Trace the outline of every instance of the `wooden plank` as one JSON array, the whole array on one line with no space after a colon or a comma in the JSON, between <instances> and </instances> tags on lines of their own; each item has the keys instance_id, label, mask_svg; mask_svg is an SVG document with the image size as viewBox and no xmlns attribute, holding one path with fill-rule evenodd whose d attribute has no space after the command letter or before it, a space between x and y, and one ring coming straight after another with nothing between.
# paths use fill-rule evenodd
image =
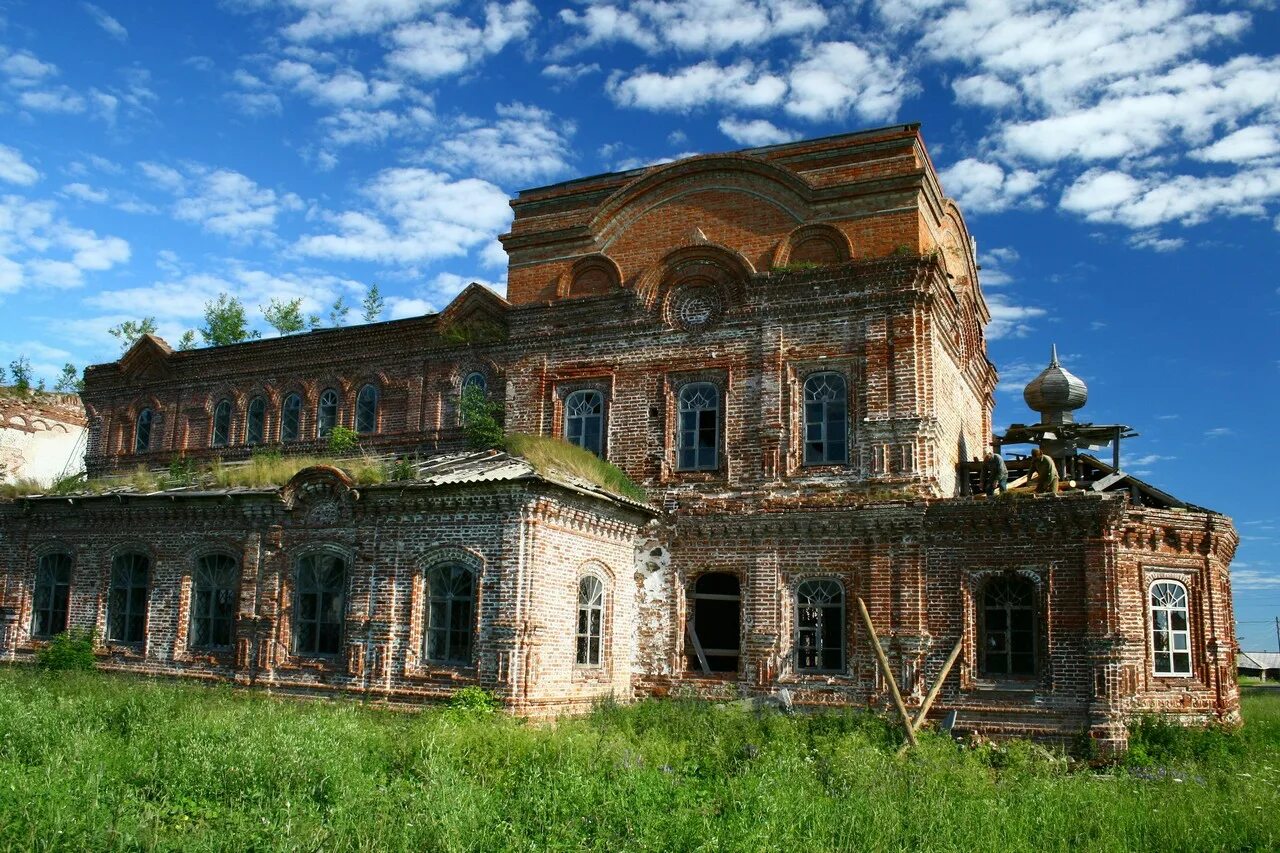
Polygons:
<instances>
[{"instance_id":1,"label":"wooden plank","mask_svg":"<svg viewBox=\"0 0 1280 853\"><path fill-rule=\"evenodd\" d=\"M693 646L703 673L709 675L711 671L706 656L695 631L691 620L686 620L686 633Z\"/></svg>"},{"instance_id":2,"label":"wooden plank","mask_svg":"<svg viewBox=\"0 0 1280 853\"><path fill-rule=\"evenodd\" d=\"M890 687L895 704L904 724L907 741L910 746L917 746L917 741L912 721L903 700L888 660L880 643L867 609L862 598L858 597L857 601L862 620L869 635L881 669Z\"/></svg>"},{"instance_id":3,"label":"wooden plank","mask_svg":"<svg viewBox=\"0 0 1280 853\"><path fill-rule=\"evenodd\" d=\"M914 729L918 731L924 724L932 705L949 674L951 669L961 653L964 638L962 634L944 664L938 677L918 712L913 725ZM907 749L907 744L898 750L898 755L904 755Z\"/></svg>"}]
</instances>

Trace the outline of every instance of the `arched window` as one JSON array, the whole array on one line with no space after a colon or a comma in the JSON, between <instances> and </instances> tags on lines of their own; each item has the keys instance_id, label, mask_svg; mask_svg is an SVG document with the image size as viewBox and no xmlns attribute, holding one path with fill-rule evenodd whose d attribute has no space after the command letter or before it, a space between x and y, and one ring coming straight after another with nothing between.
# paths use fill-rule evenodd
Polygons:
<instances>
[{"instance_id":1,"label":"arched window","mask_svg":"<svg viewBox=\"0 0 1280 853\"><path fill-rule=\"evenodd\" d=\"M72 558L66 553L52 553L41 556L38 562L35 580L31 633L33 637L46 638L65 632L68 626L69 596L72 567Z\"/></svg>"},{"instance_id":2,"label":"arched window","mask_svg":"<svg viewBox=\"0 0 1280 853\"><path fill-rule=\"evenodd\" d=\"M250 402L247 411L246 434L246 442L250 445L255 445L263 443L265 439L265 420L266 402L262 396L255 396Z\"/></svg>"},{"instance_id":3,"label":"arched window","mask_svg":"<svg viewBox=\"0 0 1280 853\"><path fill-rule=\"evenodd\" d=\"M229 443L231 424L231 401L224 399L217 403L213 416L212 433L212 446L218 447L225 446Z\"/></svg>"},{"instance_id":4,"label":"arched window","mask_svg":"<svg viewBox=\"0 0 1280 853\"><path fill-rule=\"evenodd\" d=\"M232 645L232 629L237 609L237 596L239 581L236 561L232 557L222 554L200 556L195 568L191 609L191 647L196 648L226 648Z\"/></svg>"},{"instance_id":5,"label":"arched window","mask_svg":"<svg viewBox=\"0 0 1280 853\"><path fill-rule=\"evenodd\" d=\"M317 410L317 437L323 438L327 436L337 424L338 414L338 392L331 388L323 391L320 395Z\"/></svg>"},{"instance_id":6,"label":"arched window","mask_svg":"<svg viewBox=\"0 0 1280 853\"><path fill-rule=\"evenodd\" d=\"M805 465L830 464L843 464L847 462L847 385L844 377L839 373L825 372L809 376L804 385L804 461Z\"/></svg>"},{"instance_id":7,"label":"arched window","mask_svg":"<svg viewBox=\"0 0 1280 853\"><path fill-rule=\"evenodd\" d=\"M427 572L428 598L427 629L425 657L429 660L439 662L469 664L472 658L475 586L473 573L467 567L457 564L444 564L431 567Z\"/></svg>"},{"instance_id":8,"label":"arched window","mask_svg":"<svg viewBox=\"0 0 1280 853\"><path fill-rule=\"evenodd\" d=\"M600 392L592 390L579 390L569 395L565 402L565 416L564 435L567 442L583 448L599 456L603 456L603 441L604 405L603 396Z\"/></svg>"},{"instance_id":9,"label":"arched window","mask_svg":"<svg viewBox=\"0 0 1280 853\"><path fill-rule=\"evenodd\" d=\"M144 453L150 451L152 429L154 414L152 408L145 408L137 415L135 433L135 453Z\"/></svg>"},{"instance_id":10,"label":"arched window","mask_svg":"<svg viewBox=\"0 0 1280 853\"><path fill-rule=\"evenodd\" d=\"M600 665L602 658L602 649L604 610L604 585L600 579L590 574L580 578L578 590L578 618L576 639L577 643L576 663L580 665L595 666Z\"/></svg>"},{"instance_id":11,"label":"arched window","mask_svg":"<svg viewBox=\"0 0 1280 853\"><path fill-rule=\"evenodd\" d=\"M145 638L148 597L149 559L146 555L137 553L125 553L114 556L108 599L108 639L121 643L141 643Z\"/></svg>"},{"instance_id":12,"label":"arched window","mask_svg":"<svg viewBox=\"0 0 1280 853\"><path fill-rule=\"evenodd\" d=\"M1174 581L1158 581L1151 586L1150 598L1154 673L1160 676L1188 676L1192 675L1190 645L1188 594L1184 585Z\"/></svg>"},{"instance_id":13,"label":"arched window","mask_svg":"<svg viewBox=\"0 0 1280 853\"><path fill-rule=\"evenodd\" d=\"M796 666L798 670L835 672L845 670L845 603L843 586L833 578L805 579L796 588Z\"/></svg>"},{"instance_id":14,"label":"arched window","mask_svg":"<svg viewBox=\"0 0 1280 853\"><path fill-rule=\"evenodd\" d=\"M476 371L468 374L464 379L462 386L463 393L468 387L477 387L483 393L487 394L487 379L483 373Z\"/></svg>"},{"instance_id":15,"label":"arched window","mask_svg":"<svg viewBox=\"0 0 1280 853\"><path fill-rule=\"evenodd\" d=\"M1034 584L1026 578L1015 576L1001 576L988 581L984 587L982 598L982 655L981 670L985 676L1026 677L1035 675L1036 613Z\"/></svg>"},{"instance_id":16,"label":"arched window","mask_svg":"<svg viewBox=\"0 0 1280 853\"><path fill-rule=\"evenodd\" d=\"M716 470L719 466L719 438L720 434L719 411L719 390L710 383L701 382L684 385L680 390L678 407L679 423L677 470Z\"/></svg>"},{"instance_id":17,"label":"arched window","mask_svg":"<svg viewBox=\"0 0 1280 853\"><path fill-rule=\"evenodd\" d=\"M366 384L360 390L357 399L355 428L358 434L368 434L377 432L378 424L378 408L379 396L377 387L371 384Z\"/></svg>"},{"instance_id":18,"label":"arched window","mask_svg":"<svg viewBox=\"0 0 1280 853\"><path fill-rule=\"evenodd\" d=\"M282 406L280 429L280 438L282 442L299 440L300 434L300 417L302 402L299 394L293 393L285 397Z\"/></svg>"},{"instance_id":19,"label":"arched window","mask_svg":"<svg viewBox=\"0 0 1280 853\"><path fill-rule=\"evenodd\" d=\"M341 649L345 611L346 562L342 557L327 553L304 555L298 560L294 618L294 653L301 655L336 655Z\"/></svg>"}]
</instances>

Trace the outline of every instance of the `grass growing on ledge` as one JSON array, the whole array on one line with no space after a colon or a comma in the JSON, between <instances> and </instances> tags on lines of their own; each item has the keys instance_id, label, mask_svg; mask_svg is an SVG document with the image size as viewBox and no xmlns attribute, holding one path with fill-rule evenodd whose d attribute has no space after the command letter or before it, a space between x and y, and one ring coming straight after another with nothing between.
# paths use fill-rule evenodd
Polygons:
<instances>
[{"instance_id":1,"label":"grass growing on ledge","mask_svg":"<svg viewBox=\"0 0 1280 853\"><path fill-rule=\"evenodd\" d=\"M1273 850L1280 846L1280 823L1275 820L1276 786L1280 781L1280 690L1246 696L1239 753L1182 758L1164 753L1149 767L1073 768L1023 741L969 749L927 733L920 749L899 761L892 756L899 740L881 719L849 710L788 717L683 701L648 701L629 707L603 706L589 717L531 726L506 716L432 707L416 714L379 711L350 702L298 702L216 687L81 673L51 675L0 667L0 849L135 850L761 850Z\"/></svg>"},{"instance_id":2,"label":"grass growing on ledge","mask_svg":"<svg viewBox=\"0 0 1280 853\"><path fill-rule=\"evenodd\" d=\"M516 433L505 436L505 449L513 455L522 457L540 472L547 470L557 470L583 479L594 484L642 503L649 502L645 492L637 485L618 467L577 446L569 444L557 438Z\"/></svg>"}]
</instances>

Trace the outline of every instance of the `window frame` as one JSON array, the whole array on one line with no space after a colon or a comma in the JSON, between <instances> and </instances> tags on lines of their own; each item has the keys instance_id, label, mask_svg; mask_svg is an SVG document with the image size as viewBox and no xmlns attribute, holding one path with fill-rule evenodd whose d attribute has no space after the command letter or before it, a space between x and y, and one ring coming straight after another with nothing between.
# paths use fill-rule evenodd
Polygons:
<instances>
[{"instance_id":1,"label":"window frame","mask_svg":"<svg viewBox=\"0 0 1280 853\"><path fill-rule=\"evenodd\" d=\"M603 668L606 659L605 647L607 608L607 585L604 579L595 574L589 573L580 576L578 580L575 632L575 666L581 668ZM584 601L584 593L591 582L595 584L595 594ZM592 643L594 639L594 660ZM584 629L584 614L586 619Z\"/></svg>"},{"instance_id":2,"label":"window frame","mask_svg":"<svg viewBox=\"0 0 1280 853\"><path fill-rule=\"evenodd\" d=\"M715 383L707 380L691 380L679 384L676 394L676 413L675 470L682 473L705 472L716 472L722 469L724 419L721 414L724 408L723 393ZM708 449L699 442L708 429L701 421L702 415L708 412L714 413L713 442L711 446L714 464L707 465L700 463L701 451ZM691 397L695 390L710 389L712 407L686 408L686 397ZM688 413L695 415L694 426L686 429L684 416ZM686 466L682 461L686 451L693 452L693 464ZM694 444L686 447L686 435L693 435Z\"/></svg>"},{"instance_id":3,"label":"window frame","mask_svg":"<svg viewBox=\"0 0 1280 853\"><path fill-rule=\"evenodd\" d=\"M302 435L301 426L301 417L303 406L302 394L295 392L291 392L284 397L281 404L281 415L279 429L279 439L281 443L299 441ZM286 435L286 430L292 420L291 435Z\"/></svg>"},{"instance_id":4,"label":"window frame","mask_svg":"<svg viewBox=\"0 0 1280 853\"><path fill-rule=\"evenodd\" d=\"M125 550L112 555L107 601L106 639L113 644L134 646L143 644L146 640L152 576L152 557L145 552L138 550ZM127 587L118 582L125 560L129 560L129 583ZM138 583L139 565L142 581ZM120 608L122 602L124 606L123 615Z\"/></svg>"},{"instance_id":5,"label":"window frame","mask_svg":"<svg viewBox=\"0 0 1280 853\"><path fill-rule=\"evenodd\" d=\"M155 416L153 408L148 406L142 409L135 418L134 453L138 454L150 452ZM146 439L143 440L144 426Z\"/></svg>"},{"instance_id":6,"label":"window frame","mask_svg":"<svg viewBox=\"0 0 1280 853\"><path fill-rule=\"evenodd\" d=\"M245 440L247 445L253 446L265 443L267 434L266 425L266 398L261 395L256 395L250 399L246 411L246 425Z\"/></svg>"},{"instance_id":7,"label":"window frame","mask_svg":"<svg viewBox=\"0 0 1280 853\"><path fill-rule=\"evenodd\" d=\"M341 398L337 390L332 387L327 387L318 395L316 409L316 439L326 439L331 431L339 425L340 405ZM326 409L331 409L331 417L326 417ZM332 403L326 403L326 398L332 398ZM326 420L332 421L326 426Z\"/></svg>"},{"instance_id":8,"label":"window frame","mask_svg":"<svg viewBox=\"0 0 1280 853\"><path fill-rule=\"evenodd\" d=\"M1195 664L1192 651L1190 589L1183 581L1168 578L1156 578L1149 583L1147 590L1147 604L1152 672L1153 676L1159 678L1194 678ZM1181 607L1156 603L1156 588L1163 585L1176 588L1181 594ZM1181 612L1185 627L1179 630L1172 627L1174 612ZM1175 657L1182 654L1186 655L1186 672L1177 671ZM1166 651L1158 649L1157 633L1166 633L1168 645ZM1160 628L1157 624L1157 612L1166 613L1166 624L1170 627ZM1167 656L1171 671L1160 671L1160 655ZM1177 636L1185 638L1185 649L1176 649Z\"/></svg>"},{"instance_id":9,"label":"window frame","mask_svg":"<svg viewBox=\"0 0 1280 853\"><path fill-rule=\"evenodd\" d=\"M847 596L844 583L840 579L826 576L802 577L796 584L793 595L794 615L794 648L793 661L797 672L807 674L828 674L846 672L848 663L848 627ZM829 585L836 587L839 596L834 602L802 604L801 597L807 585ZM823 634L826 623L826 610L838 610L835 643L827 642ZM835 668L824 666L826 652L833 649L838 650L840 663ZM812 649L817 665L805 666L802 662L802 651ZM806 609L819 611L812 625L803 625L802 617ZM818 643L806 647L803 642L806 632L816 636Z\"/></svg>"},{"instance_id":10,"label":"window frame","mask_svg":"<svg viewBox=\"0 0 1280 853\"><path fill-rule=\"evenodd\" d=\"M231 442L232 404L229 398L222 398L215 405L211 421L210 446L215 447L227 447Z\"/></svg>"},{"instance_id":11,"label":"window frame","mask_svg":"<svg viewBox=\"0 0 1280 853\"><path fill-rule=\"evenodd\" d=\"M605 393L595 388L580 388L570 392L564 397L563 410L563 440L590 452L604 460L606 453L606 436L607 426ZM572 409L576 400L591 397L595 396L598 411L581 414L574 413ZM598 447L594 449L586 445L585 440L588 419L596 419L599 423L597 433ZM573 437L572 425L575 420L579 422L578 435Z\"/></svg>"},{"instance_id":12,"label":"window frame","mask_svg":"<svg viewBox=\"0 0 1280 853\"><path fill-rule=\"evenodd\" d=\"M38 555L32 590L32 616L30 626L30 636L34 639L49 639L70 630L70 595L75 562L73 556L65 550L52 550ZM46 606L41 606L41 586L50 587ZM61 629L53 630L53 616L61 611ZM48 565L49 561L60 560L65 564L56 568ZM46 616L46 630L40 630L41 615ZM51 581L42 583L42 577L52 575ZM65 580L59 579L64 570ZM61 608L57 607L61 599Z\"/></svg>"},{"instance_id":13,"label":"window frame","mask_svg":"<svg viewBox=\"0 0 1280 853\"><path fill-rule=\"evenodd\" d=\"M995 681L1028 682L1037 680L1041 673L1040 639L1041 635L1039 589L1035 581L1019 573L998 573L986 578L978 587L975 605L979 621L978 672L981 678ZM989 591L996 584L1015 584L1024 587L1028 595L1028 604L1024 607L1014 607L1006 602L1003 607L988 607L987 600ZM1029 613L1029 628L1017 630L1029 634L1024 651L1018 651L1013 644L1014 628L1012 614L1016 611ZM992 635L1004 637L1004 649L995 653L1006 658L1004 671L994 671L989 662ZM1031 672L1013 672L1014 656L1030 654ZM992 610L1004 613L1004 628L994 629L989 625L989 614Z\"/></svg>"},{"instance_id":14,"label":"window frame","mask_svg":"<svg viewBox=\"0 0 1280 853\"><path fill-rule=\"evenodd\" d=\"M849 379L844 373L834 370L818 370L806 376L801 386L800 402L801 454L801 466L808 467L849 464ZM844 450L840 459L827 458L828 450L831 443L832 419L830 408L835 398L810 400L810 385L820 380L830 385L830 377L837 378L843 387L841 403L843 407L842 425L839 443ZM809 415L811 405L821 405L821 416L818 422L811 422ZM822 449L822 459L810 460L811 445L820 445ZM810 426L817 426L822 436L816 441L810 438Z\"/></svg>"},{"instance_id":15,"label":"window frame","mask_svg":"<svg viewBox=\"0 0 1280 853\"><path fill-rule=\"evenodd\" d=\"M423 636L421 653L424 661L436 665L468 667L474 665L477 638L476 621L478 610L478 572L471 566L459 561L447 560L428 565L423 573L424 595ZM457 596L454 582L458 572L467 576L469 591L466 597ZM455 625L455 605L465 601L464 630ZM440 627L432 617L436 604L442 605L446 623ZM433 654L433 637L443 637L445 647L443 656ZM466 647L465 656L456 655L453 649L455 638L464 637ZM439 576L442 583L433 583L433 575ZM441 592L447 584L452 584L445 594ZM444 577L444 572L449 572L449 577Z\"/></svg>"},{"instance_id":16,"label":"window frame","mask_svg":"<svg viewBox=\"0 0 1280 853\"><path fill-rule=\"evenodd\" d=\"M357 395L354 425L356 433L360 435L371 435L379 432L379 420L381 396L379 388L373 383L366 383L360 389ZM371 396L372 400L366 404L366 395L367 391ZM367 422L365 421L366 415L366 409L368 409Z\"/></svg>"},{"instance_id":17,"label":"window frame","mask_svg":"<svg viewBox=\"0 0 1280 853\"><path fill-rule=\"evenodd\" d=\"M235 641L235 625L238 613L240 579L238 559L225 552L215 551L202 554L196 558L192 573L191 597L189 609L189 648L196 650L224 651L230 649ZM211 560L226 561L225 570L231 573L231 583L225 586L210 585L211 596L209 606L202 607L200 601L202 589L202 576L212 576L212 572L206 570L206 562ZM228 615L213 614L215 595L221 592L230 592L230 606ZM200 636L200 624L202 620L210 620L209 642L199 643L196 638ZM217 643L214 622L225 623L227 643Z\"/></svg>"},{"instance_id":18,"label":"window frame","mask_svg":"<svg viewBox=\"0 0 1280 853\"><path fill-rule=\"evenodd\" d=\"M335 659L341 656L346 639L346 621L348 602L348 589L351 579L351 561L348 555L331 550L323 549L307 551L297 555L293 562L293 611L291 615L291 653L297 657L324 659ZM336 593L330 588L318 582L315 590L304 589L302 572L304 561L336 560L342 565L341 580ZM326 626L336 626L336 639L333 651L322 651L322 629ZM324 616L325 595L336 596L339 601L336 620L327 620ZM303 597L309 595L318 595L313 617L303 618ZM303 648L302 637L304 624L315 625L314 641L310 644L312 648ZM318 577L319 566L315 566L312 570L314 576Z\"/></svg>"}]
</instances>

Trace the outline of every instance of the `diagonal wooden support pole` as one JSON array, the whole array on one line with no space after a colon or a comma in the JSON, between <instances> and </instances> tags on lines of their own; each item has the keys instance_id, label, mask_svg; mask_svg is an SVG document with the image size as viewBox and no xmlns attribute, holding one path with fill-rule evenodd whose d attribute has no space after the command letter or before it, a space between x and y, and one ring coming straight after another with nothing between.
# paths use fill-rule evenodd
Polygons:
<instances>
[{"instance_id":1,"label":"diagonal wooden support pole","mask_svg":"<svg viewBox=\"0 0 1280 853\"><path fill-rule=\"evenodd\" d=\"M913 746L917 745L913 723L907 710L889 663L880 643L867 609L863 600L859 596L858 607L865 627L869 635L881 669L890 687L893 699L905 726L906 737L909 745Z\"/></svg>"},{"instance_id":2,"label":"diagonal wooden support pole","mask_svg":"<svg viewBox=\"0 0 1280 853\"><path fill-rule=\"evenodd\" d=\"M962 634L943 666L938 677L919 710L912 728L917 731L921 728L926 720L929 711L940 690L947 678L951 669L961 653L964 638ZM905 743L898 751L897 756L904 755L908 747Z\"/></svg>"}]
</instances>

